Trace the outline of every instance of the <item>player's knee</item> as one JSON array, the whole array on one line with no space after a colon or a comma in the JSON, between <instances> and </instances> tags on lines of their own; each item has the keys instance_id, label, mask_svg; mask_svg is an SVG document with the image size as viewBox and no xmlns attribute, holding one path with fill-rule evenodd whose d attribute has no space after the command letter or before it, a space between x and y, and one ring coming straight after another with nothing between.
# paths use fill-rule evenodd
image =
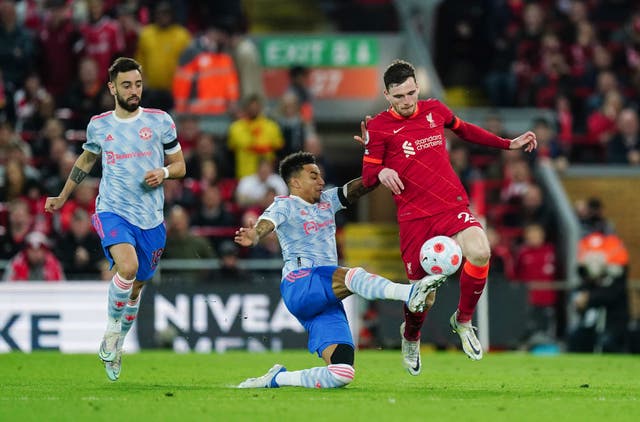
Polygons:
<instances>
[{"instance_id":1,"label":"player's knee","mask_svg":"<svg viewBox=\"0 0 640 422\"><path fill-rule=\"evenodd\" d=\"M327 366L332 379L331 386L336 388L343 387L353 382L355 374L355 370L352 365L346 364L331 364Z\"/></svg>"},{"instance_id":2,"label":"player's knee","mask_svg":"<svg viewBox=\"0 0 640 422\"><path fill-rule=\"evenodd\" d=\"M467 259L473 264L477 266L483 266L488 264L491 256L491 252L489 247L484 245L475 248L468 254Z\"/></svg>"},{"instance_id":3,"label":"player's knee","mask_svg":"<svg viewBox=\"0 0 640 422\"><path fill-rule=\"evenodd\" d=\"M117 263L117 273L123 278L127 280L131 280L135 279L138 269L137 263L130 263L127 262L123 263Z\"/></svg>"}]
</instances>

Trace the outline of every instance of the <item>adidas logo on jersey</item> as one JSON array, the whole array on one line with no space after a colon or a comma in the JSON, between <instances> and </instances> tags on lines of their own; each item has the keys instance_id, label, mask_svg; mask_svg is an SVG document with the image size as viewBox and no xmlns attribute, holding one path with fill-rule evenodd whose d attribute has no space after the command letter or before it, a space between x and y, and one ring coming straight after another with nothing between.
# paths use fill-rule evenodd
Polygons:
<instances>
[{"instance_id":1,"label":"adidas logo on jersey","mask_svg":"<svg viewBox=\"0 0 640 422\"><path fill-rule=\"evenodd\" d=\"M405 141L402 146L404 152L406 157L408 158L409 156L414 155L416 154L415 150L413 146L410 142L411 141Z\"/></svg>"}]
</instances>

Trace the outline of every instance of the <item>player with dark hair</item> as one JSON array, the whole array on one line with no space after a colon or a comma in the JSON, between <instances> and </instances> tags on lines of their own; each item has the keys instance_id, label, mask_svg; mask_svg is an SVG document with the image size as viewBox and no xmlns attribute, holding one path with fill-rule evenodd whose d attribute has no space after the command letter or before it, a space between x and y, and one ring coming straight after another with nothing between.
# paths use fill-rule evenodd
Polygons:
<instances>
[{"instance_id":1,"label":"player with dark hair","mask_svg":"<svg viewBox=\"0 0 640 422\"><path fill-rule=\"evenodd\" d=\"M267 234L275 230L281 245L284 264L280 289L285 305L306 329L308 333L308 348L311 353L317 353L328 365L297 371L288 371L281 365L277 364L261 377L248 379L240 384L238 388L273 388L283 386L300 386L310 388L332 388L345 386L354 380L354 345L343 305L342 300L354 293L368 299L390 299L404 301L411 312L420 312L425 308L427 295L446 280L446 275L426 276L412 285L394 283L378 275L369 273L362 268L345 268L337 265L335 213L353 203L373 188L364 188L360 178L353 180L342 186L323 191L324 181L313 155L305 152L298 152L285 157L280 166L280 173L290 189L290 196L278 196L259 218L254 227L242 227L236 233L234 241L243 246L255 246Z\"/></svg>"},{"instance_id":2,"label":"player with dark hair","mask_svg":"<svg viewBox=\"0 0 640 422\"><path fill-rule=\"evenodd\" d=\"M485 285L489 268L490 249L488 240L480 223L469 209L469 199L449 160L444 130L448 128L465 141L496 148L534 150L538 144L534 132L527 132L512 140L497 136L477 126L459 119L446 105L436 99L418 100L419 90L416 80L414 67L406 61L396 60L384 72L384 94L391 107L360 125L365 135L353 137L365 146L362 174L362 182L365 187L374 187L380 182L392 192L397 208L402 257L409 280L420 280L425 274L419 259L420 246L428 239L436 235L446 235L452 237L459 243L466 258L460 277L460 296L458 306L450 320L451 327L460 337L464 352L473 360L482 359L482 349L471 324L472 316ZM405 307L405 320L401 326L403 362L410 374L417 375L421 372L420 351L420 332L428 309L422 312L413 312ZM436 296L433 291L433 298L426 303L432 303Z\"/></svg>"},{"instance_id":3,"label":"player with dark hair","mask_svg":"<svg viewBox=\"0 0 640 422\"><path fill-rule=\"evenodd\" d=\"M115 109L93 117L87 127L87 140L83 145L83 151L76 161L59 196L46 198L45 211L54 212L62 207L78 184L82 182L101 156L102 176L96 201L96 213L91 220L101 239L104 252L111 265L115 264L116 272L108 287L108 325L98 355L104 362L108 378L114 382L120 375L123 341L137 315L142 287L154 274L165 245L166 235L163 213L164 200L163 181L170 178L182 178L185 173L185 164L181 148L176 138L176 127L171 117L164 111L140 107L143 84L140 65L134 59L121 57L115 60L109 70L108 88L115 99Z\"/></svg>"}]
</instances>

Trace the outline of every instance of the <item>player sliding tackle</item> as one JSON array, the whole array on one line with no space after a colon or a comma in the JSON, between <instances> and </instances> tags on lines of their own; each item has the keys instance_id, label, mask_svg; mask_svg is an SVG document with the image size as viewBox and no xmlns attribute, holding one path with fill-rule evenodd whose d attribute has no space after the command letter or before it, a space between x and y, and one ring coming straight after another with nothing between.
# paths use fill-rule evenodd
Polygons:
<instances>
[{"instance_id":1,"label":"player sliding tackle","mask_svg":"<svg viewBox=\"0 0 640 422\"><path fill-rule=\"evenodd\" d=\"M289 371L278 363L261 377L248 379L240 384L239 388L276 388L282 386L298 386L310 388L332 388L345 386L354 380L354 345L343 305L342 300L354 293L368 299L389 299L403 301L412 312L420 312L426 308L426 297L447 279L444 275L428 275L412 285L394 283L378 275L369 273L362 268L347 268L338 266L336 243L335 214L374 188L364 188L360 178L351 181L342 187L323 191L324 181L316 164L314 156L308 153L300 152L287 156L280 164L280 174L289 187L290 195L277 197L259 218L254 227L242 227L236 232L235 241L242 246L255 246L265 236L275 230L281 246L284 263L280 288L283 299L289 311L295 316L308 332L308 349L323 359L327 365L296 371Z\"/></svg>"}]
</instances>

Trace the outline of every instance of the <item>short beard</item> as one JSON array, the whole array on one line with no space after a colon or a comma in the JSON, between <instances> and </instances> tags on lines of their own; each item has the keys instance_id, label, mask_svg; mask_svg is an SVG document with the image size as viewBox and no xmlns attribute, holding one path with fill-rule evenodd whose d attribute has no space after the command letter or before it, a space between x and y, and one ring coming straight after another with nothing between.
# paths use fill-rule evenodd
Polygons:
<instances>
[{"instance_id":1,"label":"short beard","mask_svg":"<svg viewBox=\"0 0 640 422\"><path fill-rule=\"evenodd\" d=\"M124 100L121 96L116 94L115 97L118 105L125 110L130 113L136 111L139 107L139 102L136 104L128 104L126 100Z\"/></svg>"}]
</instances>

